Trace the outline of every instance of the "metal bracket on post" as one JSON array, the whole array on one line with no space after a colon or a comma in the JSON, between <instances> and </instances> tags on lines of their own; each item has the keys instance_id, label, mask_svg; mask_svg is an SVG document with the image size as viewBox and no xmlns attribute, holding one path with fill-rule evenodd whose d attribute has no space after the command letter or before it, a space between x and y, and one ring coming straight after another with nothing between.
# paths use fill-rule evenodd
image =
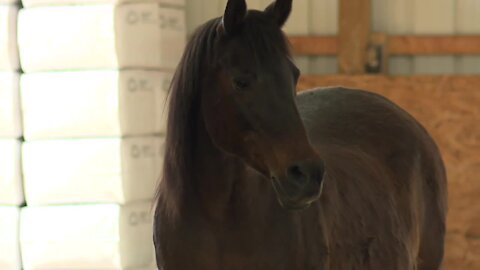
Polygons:
<instances>
[{"instance_id":1,"label":"metal bracket on post","mask_svg":"<svg viewBox=\"0 0 480 270\"><path fill-rule=\"evenodd\" d=\"M366 60L365 69L367 73L372 74L388 74L388 55L387 36L382 33L375 33L371 35L369 44L367 48Z\"/></svg>"}]
</instances>

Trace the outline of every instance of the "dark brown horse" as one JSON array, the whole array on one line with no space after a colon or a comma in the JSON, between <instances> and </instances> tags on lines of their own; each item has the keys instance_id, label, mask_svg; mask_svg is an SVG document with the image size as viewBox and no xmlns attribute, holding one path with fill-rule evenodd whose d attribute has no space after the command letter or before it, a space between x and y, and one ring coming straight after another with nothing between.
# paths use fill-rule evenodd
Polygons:
<instances>
[{"instance_id":1,"label":"dark brown horse","mask_svg":"<svg viewBox=\"0 0 480 270\"><path fill-rule=\"evenodd\" d=\"M383 97L363 91L340 88L316 89L296 96L295 89L299 72L291 60L287 42L280 28L289 17L292 0L277 0L264 11L247 11L245 0L229 0L224 16L207 22L193 34L174 78L170 97L164 173L158 189L155 214L154 237L158 267L165 270L311 270L376 269L380 270L439 269L442 265L446 211L446 177L439 151L427 132L407 113Z\"/></svg>"}]
</instances>

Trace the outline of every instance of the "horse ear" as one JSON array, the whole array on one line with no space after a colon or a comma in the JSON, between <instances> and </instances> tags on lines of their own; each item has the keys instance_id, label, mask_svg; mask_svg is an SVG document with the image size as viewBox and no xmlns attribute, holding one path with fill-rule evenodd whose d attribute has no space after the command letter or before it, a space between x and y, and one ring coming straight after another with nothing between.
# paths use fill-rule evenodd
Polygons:
<instances>
[{"instance_id":1,"label":"horse ear","mask_svg":"<svg viewBox=\"0 0 480 270\"><path fill-rule=\"evenodd\" d=\"M265 9L265 13L272 17L279 27L283 26L287 20L291 12L292 6L292 0L277 0L272 3Z\"/></svg>"},{"instance_id":2,"label":"horse ear","mask_svg":"<svg viewBox=\"0 0 480 270\"><path fill-rule=\"evenodd\" d=\"M245 0L228 0L223 18L223 26L225 33L230 34L234 33L235 31L239 29L245 17L247 12L247 8Z\"/></svg>"}]
</instances>

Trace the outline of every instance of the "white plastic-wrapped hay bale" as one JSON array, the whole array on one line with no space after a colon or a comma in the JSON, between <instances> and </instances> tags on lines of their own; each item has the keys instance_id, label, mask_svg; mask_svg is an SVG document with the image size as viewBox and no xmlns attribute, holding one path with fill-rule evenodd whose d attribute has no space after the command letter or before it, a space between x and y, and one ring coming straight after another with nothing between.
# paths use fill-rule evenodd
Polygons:
<instances>
[{"instance_id":1,"label":"white plastic-wrapped hay bale","mask_svg":"<svg viewBox=\"0 0 480 270\"><path fill-rule=\"evenodd\" d=\"M25 72L68 70L103 69L134 68L153 68L171 70L175 68L183 52L186 36L184 10L176 8L166 7L157 3L147 2L122 5L106 4L70 6L51 6L22 9L19 15L18 26L18 42L22 67Z\"/></svg>"},{"instance_id":2,"label":"white plastic-wrapped hay bale","mask_svg":"<svg viewBox=\"0 0 480 270\"><path fill-rule=\"evenodd\" d=\"M20 114L21 114L19 95L19 74L10 72L0 72L0 138L17 138L21 136L22 131L22 127Z\"/></svg>"},{"instance_id":3,"label":"white plastic-wrapped hay bale","mask_svg":"<svg viewBox=\"0 0 480 270\"><path fill-rule=\"evenodd\" d=\"M16 0L0 0L0 4L5 5L12 5L17 3L18 2L20 1Z\"/></svg>"},{"instance_id":4,"label":"white plastic-wrapped hay bale","mask_svg":"<svg viewBox=\"0 0 480 270\"><path fill-rule=\"evenodd\" d=\"M19 62L17 44L17 23L18 7L14 5L7 5L13 3L15 1L10 1L4 4L8 4L6 5L0 4L0 70L9 71L14 71L19 69Z\"/></svg>"},{"instance_id":5,"label":"white plastic-wrapped hay bale","mask_svg":"<svg viewBox=\"0 0 480 270\"><path fill-rule=\"evenodd\" d=\"M185 6L185 0L22 0L22 3L25 8L35 7L42 6L67 5L78 5L101 4L105 4L103 3L112 4L134 3L149 2L154 2L163 4L167 5L178 6L178 7Z\"/></svg>"},{"instance_id":6,"label":"white plastic-wrapped hay bale","mask_svg":"<svg viewBox=\"0 0 480 270\"><path fill-rule=\"evenodd\" d=\"M96 205L72 205L28 207L22 209L20 238L23 264L25 270L38 269L60 270L117 269L140 269L149 267L153 262L152 249L152 234L151 205L149 201L121 206L112 204Z\"/></svg>"},{"instance_id":7,"label":"white plastic-wrapped hay bale","mask_svg":"<svg viewBox=\"0 0 480 270\"><path fill-rule=\"evenodd\" d=\"M23 171L25 187L25 195L28 205L41 205L79 203L117 203L121 204L153 198L156 184L160 177L160 171L163 161L163 138L157 137L136 137L123 139L117 138L74 140L56 140L27 142L23 144Z\"/></svg>"},{"instance_id":8,"label":"white plastic-wrapped hay bale","mask_svg":"<svg viewBox=\"0 0 480 270\"><path fill-rule=\"evenodd\" d=\"M75 138L117 136L132 136L165 133L165 121L167 113L165 108L167 92L171 77L171 73L155 71L134 70L116 71L111 71L52 72L48 73L34 73L23 75L21 79L23 117L25 138L29 140L34 139L59 138Z\"/></svg>"},{"instance_id":9,"label":"white plastic-wrapped hay bale","mask_svg":"<svg viewBox=\"0 0 480 270\"><path fill-rule=\"evenodd\" d=\"M0 269L5 270L18 270L22 269L21 262L20 250L19 241L19 221L20 209L16 207L8 206L0 206Z\"/></svg>"},{"instance_id":10,"label":"white plastic-wrapped hay bale","mask_svg":"<svg viewBox=\"0 0 480 270\"><path fill-rule=\"evenodd\" d=\"M22 185L21 166L21 150L20 141L13 139L0 139L0 205L11 205L16 206L21 205L24 201Z\"/></svg>"}]
</instances>

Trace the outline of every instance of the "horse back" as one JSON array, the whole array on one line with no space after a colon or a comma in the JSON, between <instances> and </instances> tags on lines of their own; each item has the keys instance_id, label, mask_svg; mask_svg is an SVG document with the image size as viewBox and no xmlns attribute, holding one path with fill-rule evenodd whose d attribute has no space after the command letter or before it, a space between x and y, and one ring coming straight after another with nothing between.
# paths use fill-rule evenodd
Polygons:
<instances>
[{"instance_id":1,"label":"horse back","mask_svg":"<svg viewBox=\"0 0 480 270\"><path fill-rule=\"evenodd\" d=\"M445 231L446 201L446 179L444 167L438 150L433 140L421 125L409 114L382 96L364 91L337 87L311 90L297 95L297 105L311 142L325 161L327 167L324 190L320 204L325 216L327 233L330 239L330 264L333 269L346 269L351 266L365 265L365 269L428 269L438 269L443 257L443 244ZM347 255L351 260L344 260Z\"/></svg>"}]
</instances>

